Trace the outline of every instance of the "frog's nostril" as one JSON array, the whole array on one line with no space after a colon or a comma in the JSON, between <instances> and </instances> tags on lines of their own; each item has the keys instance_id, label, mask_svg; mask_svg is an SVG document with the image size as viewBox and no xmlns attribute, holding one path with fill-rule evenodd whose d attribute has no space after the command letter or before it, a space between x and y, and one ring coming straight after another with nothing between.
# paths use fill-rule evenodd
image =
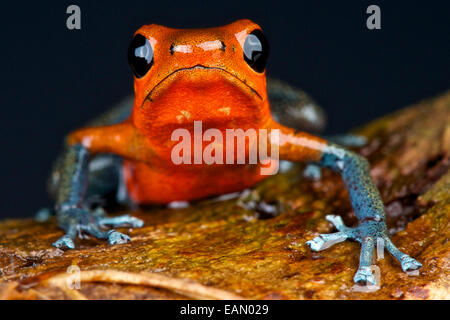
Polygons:
<instances>
[{"instance_id":1,"label":"frog's nostril","mask_svg":"<svg viewBox=\"0 0 450 320\"><path fill-rule=\"evenodd\" d=\"M172 43L170 47L170 54L173 55L174 53L174 43Z\"/></svg>"},{"instance_id":2,"label":"frog's nostril","mask_svg":"<svg viewBox=\"0 0 450 320\"><path fill-rule=\"evenodd\" d=\"M226 46L224 42L222 41L220 41L221 45L222 45L220 49L221 50L225 52Z\"/></svg>"}]
</instances>

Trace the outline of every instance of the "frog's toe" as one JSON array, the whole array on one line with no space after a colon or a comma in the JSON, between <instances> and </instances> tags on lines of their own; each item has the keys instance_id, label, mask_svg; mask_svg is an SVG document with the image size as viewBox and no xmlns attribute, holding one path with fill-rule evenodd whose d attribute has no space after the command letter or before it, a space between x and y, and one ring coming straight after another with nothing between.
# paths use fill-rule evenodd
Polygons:
<instances>
[{"instance_id":1,"label":"frog's toe","mask_svg":"<svg viewBox=\"0 0 450 320\"><path fill-rule=\"evenodd\" d=\"M127 243L131 241L131 238L128 236L124 234L114 230L110 230L109 232L108 230L108 242L112 245L118 244L122 244Z\"/></svg>"},{"instance_id":2,"label":"frog's toe","mask_svg":"<svg viewBox=\"0 0 450 320\"><path fill-rule=\"evenodd\" d=\"M326 220L333 224L337 230L346 233L344 232L349 232L351 229L345 226L341 216L335 215L328 215L324 218L326 218Z\"/></svg>"},{"instance_id":3,"label":"frog's toe","mask_svg":"<svg viewBox=\"0 0 450 320\"><path fill-rule=\"evenodd\" d=\"M98 219L98 223L103 226L120 227L126 227L139 228L143 226L144 225L144 221L138 218L131 216L127 214L128 215L123 215L116 217L102 217Z\"/></svg>"},{"instance_id":4,"label":"frog's toe","mask_svg":"<svg viewBox=\"0 0 450 320\"><path fill-rule=\"evenodd\" d=\"M334 225L339 232L335 233L327 234L321 234L317 237L312 240L306 242L306 244L310 246L311 250L318 251L324 250L334 245L334 244L342 242L348 239L353 237L353 229L346 227L343 222L341 216L331 215L327 215L326 219Z\"/></svg>"},{"instance_id":5,"label":"frog's toe","mask_svg":"<svg viewBox=\"0 0 450 320\"><path fill-rule=\"evenodd\" d=\"M360 267L357 271L353 279L355 283L357 283L363 285L376 285L377 283L375 278L370 267Z\"/></svg>"},{"instance_id":6,"label":"frog's toe","mask_svg":"<svg viewBox=\"0 0 450 320\"><path fill-rule=\"evenodd\" d=\"M53 246L57 248L64 249L74 249L75 247L74 241L73 241L72 237L66 234L53 243Z\"/></svg>"},{"instance_id":7,"label":"frog's toe","mask_svg":"<svg viewBox=\"0 0 450 320\"><path fill-rule=\"evenodd\" d=\"M305 243L310 246L310 248L314 251L319 251L324 250L332 246L337 243L345 241L348 237L344 232L336 232L338 233L326 234L322 234L309 241Z\"/></svg>"},{"instance_id":8,"label":"frog's toe","mask_svg":"<svg viewBox=\"0 0 450 320\"><path fill-rule=\"evenodd\" d=\"M386 248L401 264L402 270L405 272L416 270L422 267L422 264L413 258L399 250L392 242L389 238L384 238Z\"/></svg>"},{"instance_id":9,"label":"frog's toe","mask_svg":"<svg viewBox=\"0 0 450 320\"><path fill-rule=\"evenodd\" d=\"M409 256L407 256L403 258L401 262L401 266L404 272L412 271L416 270L422 267L422 264L413 258Z\"/></svg>"}]
</instances>

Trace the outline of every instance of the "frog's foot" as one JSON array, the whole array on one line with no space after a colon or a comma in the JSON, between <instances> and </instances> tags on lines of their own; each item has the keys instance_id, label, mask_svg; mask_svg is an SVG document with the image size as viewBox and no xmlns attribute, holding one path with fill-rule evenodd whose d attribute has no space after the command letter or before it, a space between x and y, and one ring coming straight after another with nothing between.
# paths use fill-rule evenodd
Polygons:
<instances>
[{"instance_id":1,"label":"frog's foot","mask_svg":"<svg viewBox=\"0 0 450 320\"><path fill-rule=\"evenodd\" d=\"M350 134L339 134L337 135L327 136L326 139L331 142L333 142L342 146L347 147L353 147L357 148L366 145L368 141L366 137L360 135Z\"/></svg>"},{"instance_id":2,"label":"frog's foot","mask_svg":"<svg viewBox=\"0 0 450 320\"><path fill-rule=\"evenodd\" d=\"M66 234L52 244L57 248L74 249L75 247L74 241L77 235L80 237L88 236L92 236L99 239L107 239L110 244L122 244L130 241L130 237L113 229L106 231L105 226L114 227L127 227L138 228L143 226L143 221L129 215L124 215L116 217L107 217L101 209L98 209L91 213L88 210L76 208L69 208L59 214L58 220L60 225L66 232Z\"/></svg>"},{"instance_id":3,"label":"frog's foot","mask_svg":"<svg viewBox=\"0 0 450 320\"><path fill-rule=\"evenodd\" d=\"M400 251L392 242L389 238L383 240L385 240L385 246L388 251L401 263L402 270L405 272L412 271L416 270L422 267L422 264L413 258L406 254Z\"/></svg>"},{"instance_id":4,"label":"frog's foot","mask_svg":"<svg viewBox=\"0 0 450 320\"><path fill-rule=\"evenodd\" d=\"M54 247L62 249L74 249L75 247L74 241L75 235L65 234L56 241L53 244Z\"/></svg>"},{"instance_id":5,"label":"frog's foot","mask_svg":"<svg viewBox=\"0 0 450 320\"><path fill-rule=\"evenodd\" d=\"M337 243L350 239L355 240L361 243L361 250L359 267L354 277L354 283L377 285L376 280L372 273L372 262L374 249L376 243L378 255L383 253L385 247L401 264L403 271L409 271L419 269L422 265L417 261L401 251L392 243L387 234L384 222L371 220L363 223L353 229L345 226L340 216L329 215L325 218L335 226L338 232L330 234L322 234L312 240L306 242L314 252L324 250Z\"/></svg>"}]
</instances>

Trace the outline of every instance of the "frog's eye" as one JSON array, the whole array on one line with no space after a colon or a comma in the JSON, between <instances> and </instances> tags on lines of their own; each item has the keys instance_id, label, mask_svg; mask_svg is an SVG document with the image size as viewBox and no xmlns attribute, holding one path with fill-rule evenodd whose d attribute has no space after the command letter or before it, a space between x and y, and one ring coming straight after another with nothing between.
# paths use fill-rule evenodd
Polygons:
<instances>
[{"instance_id":1,"label":"frog's eye","mask_svg":"<svg viewBox=\"0 0 450 320\"><path fill-rule=\"evenodd\" d=\"M244 55L244 59L251 68L257 72L262 73L265 69L269 54L269 50L270 50L268 42L261 30L256 29L247 36L244 43L243 47Z\"/></svg>"},{"instance_id":2,"label":"frog's eye","mask_svg":"<svg viewBox=\"0 0 450 320\"><path fill-rule=\"evenodd\" d=\"M149 40L141 34L137 34L133 39L130 44L128 50L128 61L136 77L139 78L143 77L146 74L153 64L153 49L151 45Z\"/></svg>"}]
</instances>

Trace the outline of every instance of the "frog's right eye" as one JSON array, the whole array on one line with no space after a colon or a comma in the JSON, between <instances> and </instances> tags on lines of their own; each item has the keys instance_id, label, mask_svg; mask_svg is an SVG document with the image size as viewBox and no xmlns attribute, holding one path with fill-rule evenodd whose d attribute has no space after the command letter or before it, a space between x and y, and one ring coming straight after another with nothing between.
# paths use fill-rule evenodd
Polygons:
<instances>
[{"instance_id":1,"label":"frog's right eye","mask_svg":"<svg viewBox=\"0 0 450 320\"><path fill-rule=\"evenodd\" d=\"M268 42L261 30L256 29L247 36L243 45L244 59L250 67L258 73L262 73L265 69L270 50Z\"/></svg>"},{"instance_id":2,"label":"frog's right eye","mask_svg":"<svg viewBox=\"0 0 450 320\"><path fill-rule=\"evenodd\" d=\"M133 39L130 44L128 50L128 61L136 77L139 78L143 77L149 70L153 64L153 49L149 40L144 36L138 33Z\"/></svg>"}]
</instances>

